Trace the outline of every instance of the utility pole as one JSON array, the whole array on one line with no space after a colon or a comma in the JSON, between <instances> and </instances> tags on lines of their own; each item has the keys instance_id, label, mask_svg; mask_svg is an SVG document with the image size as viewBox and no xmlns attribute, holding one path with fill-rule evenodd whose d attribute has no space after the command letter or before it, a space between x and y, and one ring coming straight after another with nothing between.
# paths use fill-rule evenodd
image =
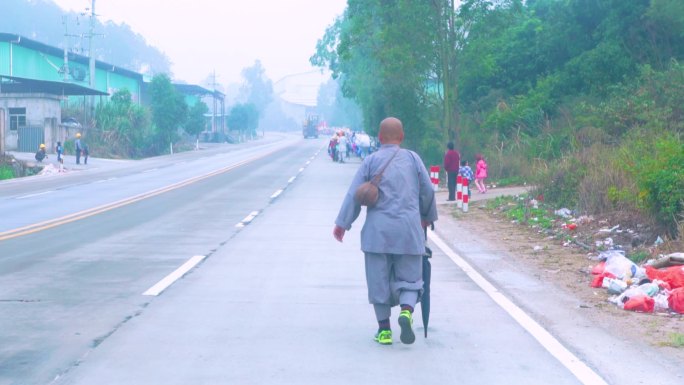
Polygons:
<instances>
[{"instance_id":1,"label":"utility pole","mask_svg":"<svg viewBox=\"0 0 684 385\"><path fill-rule=\"evenodd\" d=\"M95 88L95 56L93 50L93 42L95 22L95 16L96 18L95 10L95 6L96 0L92 0L91 12L90 21L90 28L88 36L89 42L89 65L90 79L89 84L90 88Z\"/></svg>"}]
</instances>

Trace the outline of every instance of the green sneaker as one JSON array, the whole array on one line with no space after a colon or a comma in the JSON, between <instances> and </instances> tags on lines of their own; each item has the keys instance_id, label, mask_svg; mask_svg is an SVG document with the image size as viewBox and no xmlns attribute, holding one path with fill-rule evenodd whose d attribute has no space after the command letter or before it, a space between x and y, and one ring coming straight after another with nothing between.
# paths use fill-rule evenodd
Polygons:
<instances>
[{"instance_id":1,"label":"green sneaker","mask_svg":"<svg viewBox=\"0 0 684 385\"><path fill-rule=\"evenodd\" d=\"M392 344L392 331L390 330L381 330L375 335L374 340L380 344L384 345L388 345Z\"/></svg>"},{"instance_id":2,"label":"green sneaker","mask_svg":"<svg viewBox=\"0 0 684 385\"><path fill-rule=\"evenodd\" d=\"M402 310L399 316L398 321L401 328L401 332L400 339L402 343L406 344L410 344L414 343L415 339L415 335L412 329L412 313L407 310Z\"/></svg>"}]
</instances>

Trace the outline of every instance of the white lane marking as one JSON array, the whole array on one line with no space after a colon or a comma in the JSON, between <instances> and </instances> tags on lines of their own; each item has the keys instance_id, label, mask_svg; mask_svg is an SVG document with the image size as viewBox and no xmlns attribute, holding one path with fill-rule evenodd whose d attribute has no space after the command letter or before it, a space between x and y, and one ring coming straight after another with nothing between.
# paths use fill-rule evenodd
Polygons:
<instances>
[{"instance_id":1,"label":"white lane marking","mask_svg":"<svg viewBox=\"0 0 684 385\"><path fill-rule=\"evenodd\" d=\"M244 224L248 224L260 213L257 211L253 211L246 217L242 220L242 223Z\"/></svg>"},{"instance_id":2,"label":"white lane marking","mask_svg":"<svg viewBox=\"0 0 684 385\"><path fill-rule=\"evenodd\" d=\"M288 184L294 183L292 182L297 178L294 176L292 177L288 180Z\"/></svg>"},{"instance_id":3,"label":"white lane marking","mask_svg":"<svg viewBox=\"0 0 684 385\"><path fill-rule=\"evenodd\" d=\"M307 165L308 165L312 162L310 160L305 163Z\"/></svg>"},{"instance_id":4,"label":"white lane marking","mask_svg":"<svg viewBox=\"0 0 684 385\"><path fill-rule=\"evenodd\" d=\"M48 194L54 192L54 190L49 190L43 192L25 195L14 198L17 199L24 199L39 196Z\"/></svg>"},{"instance_id":5,"label":"white lane marking","mask_svg":"<svg viewBox=\"0 0 684 385\"><path fill-rule=\"evenodd\" d=\"M237 228L242 228L249 224L259 213L259 211L253 211L251 213L235 226Z\"/></svg>"},{"instance_id":6,"label":"white lane marking","mask_svg":"<svg viewBox=\"0 0 684 385\"><path fill-rule=\"evenodd\" d=\"M115 177L111 177L111 178L104 179L93 182L93 184L96 184L105 182L117 179Z\"/></svg>"},{"instance_id":7,"label":"white lane marking","mask_svg":"<svg viewBox=\"0 0 684 385\"><path fill-rule=\"evenodd\" d=\"M273 199L277 198L283 191L282 189L278 190L269 198Z\"/></svg>"},{"instance_id":8,"label":"white lane marking","mask_svg":"<svg viewBox=\"0 0 684 385\"><path fill-rule=\"evenodd\" d=\"M149 169L142 172L143 173L147 173L152 172L158 170L158 168L152 168L154 169Z\"/></svg>"},{"instance_id":9,"label":"white lane marking","mask_svg":"<svg viewBox=\"0 0 684 385\"><path fill-rule=\"evenodd\" d=\"M304 168L300 168L298 171L298 173L302 173L304 170Z\"/></svg>"},{"instance_id":10,"label":"white lane marking","mask_svg":"<svg viewBox=\"0 0 684 385\"><path fill-rule=\"evenodd\" d=\"M143 293L143 295L150 296L156 296L161 293L176 281L185 275L189 271L203 260L206 256L202 255L198 255L192 257L181 266L149 289Z\"/></svg>"},{"instance_id":11,"label":"white lane marking","mask_svg":"<svg viewBox=\"0 0 684 385\"><path fill-rule=\"evenodd\" d=\"M430 231L427 236L434 243L491 298L521 326L529 333L552 355L574 375L583 384L591 385L608 384L605 380L574 355L546 330L509 299L479 273L473 267L454 251L434 232Z\"/></svg>"}]
</instances>

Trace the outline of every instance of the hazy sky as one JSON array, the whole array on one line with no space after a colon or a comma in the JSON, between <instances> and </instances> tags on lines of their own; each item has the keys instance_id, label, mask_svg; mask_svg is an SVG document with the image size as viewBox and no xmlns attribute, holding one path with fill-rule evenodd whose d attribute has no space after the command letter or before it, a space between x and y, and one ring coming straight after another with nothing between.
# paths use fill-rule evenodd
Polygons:
<instances>
[{"instance_id":1,"label":"hazy sky","mask_svg":"<svg viewBox=\"0 0 684 385\"><path fill-rule=\"evenodd\" d=\"M268 77L275 82L288 75L315 70L307 61L314 52L317 40L322 37L327 26L333 23L335 17L343 14L347 0L96 0L95 10L101 22L111 20L117 23L125 22L136 32L144 36L147 42L164 52L172 63L174 78L199 85L212 71L216 71L218 83L225 84L241 81L241 70L252 65L256 59L260 59ZM91 5L91 0L52 0L66 10L82 11Z\"/></svg>"}]
</instances>

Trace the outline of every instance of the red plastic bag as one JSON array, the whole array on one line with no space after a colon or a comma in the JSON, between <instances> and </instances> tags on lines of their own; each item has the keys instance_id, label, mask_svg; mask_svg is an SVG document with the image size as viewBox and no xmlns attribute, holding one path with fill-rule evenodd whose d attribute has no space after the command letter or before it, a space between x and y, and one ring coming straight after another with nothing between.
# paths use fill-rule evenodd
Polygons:
<instances>
[{"instance_id":1,"label":"red plastic bag","mask_svg":"<svg viewBox=\"0 0 684 385\"><path fill-rule=\"evenodd\" d=\"M680 314L684 314L684 288L680 288L673 290L670 294L668 298L668 304L670 309Z\"/></svg>"},{"instance_id":2,"label":"red plastic bag","mask_svg":"<svg viewBox=\"0 0 684 385\"><path fill-rule=\"evenodd\" d=\"M656 269L651 266L646 266L646 273L649 279L653 280L658 279L663 281L669 284L672 289L684 287L684 266L678 265L680 266L673 266L663 269Z\"/></svg>"},{"instance_id":3,"label":"red plastic bag","mask_svg":"<svg viewBox=\"0 0 684 385\"><path fill-rule=\"evenodd\" d=\"M605 267L606 263L605 261L600 262L600 263L593 267L591 274L595 275L599 275L603 273L605 271Z\"/></svg>"},{"instance_id":4,"label":"red plastic bag","mask_svg":"<svg viewBox=\"0 0 684 385\"><path fill-rule=\"evenodd\" d=\"M602 272L602 273L596 276L595 277L590 285L591 287L598 288L602 287L603 282L604 278L616 278L616 276L608 272Z\"/></svg>"},{"instance_id":5,"label":"red plastic bag","mask_svg":"<svg viewBox=\"0 0 684 385\"><path fill-rule=\"evenodd\" d=\"M654 299L646 295L640 295L629 298L624 304L624 309L626 310L642 312L650 313L654 311L655 303Z\"/></svg>"}]
</instances>

